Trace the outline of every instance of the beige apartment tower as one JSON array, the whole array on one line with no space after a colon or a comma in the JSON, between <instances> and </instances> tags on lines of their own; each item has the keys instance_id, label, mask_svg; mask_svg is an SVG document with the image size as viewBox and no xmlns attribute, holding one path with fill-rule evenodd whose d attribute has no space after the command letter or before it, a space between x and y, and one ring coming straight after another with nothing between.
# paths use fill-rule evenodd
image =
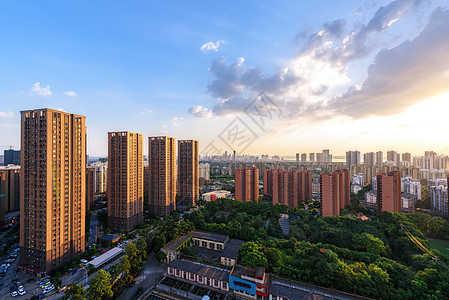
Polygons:
<instances>
[{"instance_id":1,"label":"beige apartment tower","mask_svg":"<svg viewBox=\"0 0 449 300\"><path fill-rule=\"evenodd\" d=\"M176 142L175 138L164 136L160 136L158 137L149 137L149 149L148 161L149 163L148 172L148 194L149 208L151 213L161 216L166 215L170 215L176 208L176 188L177 182L176 175Z\"/></svg>"},{"instance_id":2,"label":"beige apartment tower","mask_svg":"<svg viewBox=\"0 0 449 300\"><path fill-rule=\"evenodd\" d=\"M85 117L50 109L21 111L21 163L20 182L21 186L20 195L20 260L19 267L35 273L45 274L55 267L65 264L83 253L85 249L85 205L86 137Z\"/></svg>"},{"instance_id":3,"label":"beige apartment tower","mask_svg":"<svg viewBox=\"0 0 449 300\"><path fill-rule=\"evenodd\" d=\"M108 132L108 168L107 177L108 186L107 190L108 200L108 226L115 231L128 231L133 229L143 221L143 135L137 133L124 131L126 132Z\"/></svg>"},{"instance_id":4,"label":"beige apartment tower","mask_svg":"<svg viewBox=\"0 0 449 300\"><path fill-rule=\"evenodd\" d=\"M191 206L195 206L199 199L199 162L198 141L194 140L178 140L178 203Z\"/></svg>"}]
</instances>

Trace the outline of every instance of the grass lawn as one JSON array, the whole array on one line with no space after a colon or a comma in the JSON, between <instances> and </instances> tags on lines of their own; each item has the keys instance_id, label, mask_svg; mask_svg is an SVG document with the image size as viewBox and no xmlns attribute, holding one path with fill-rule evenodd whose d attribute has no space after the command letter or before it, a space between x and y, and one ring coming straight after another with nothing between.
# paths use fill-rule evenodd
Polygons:
<instances>
[{"instance_id":1,"label":"grass lawn","mask_svg":"<svg viewBox=\"0 0 449 300\"><path fill-rule=\"evenodd\" d=\"M428 240L431 247L436 249L447 256L448 258L449 256L449 241L447 240L429 239Z\"/></svg>"}]
</instances>

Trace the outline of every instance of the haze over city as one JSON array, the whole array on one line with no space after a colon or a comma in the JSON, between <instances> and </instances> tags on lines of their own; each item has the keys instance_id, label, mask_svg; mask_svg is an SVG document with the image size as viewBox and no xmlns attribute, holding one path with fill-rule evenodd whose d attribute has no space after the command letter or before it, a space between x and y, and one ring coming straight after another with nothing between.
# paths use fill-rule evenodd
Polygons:
<instances>
[{"instance_id":1,"label":"haze over city","mask_svg":"<svg viewBox=\"0 0 449 300\"><path fill-rule=\"evenodd\" d=\"M3 46L0 50L1 81L0 98L0 152L12 146L19 150L20 111L44 107L62 110L86 116L88 153L92 156L107 156L107 132L121 130L140 132L146 136L167 135L183 139L194 138L200 141L200 152L239 115L255 132L258 128L245 119L244 109L262 91L284 113L265 131L256 132L258 138L240 154L293 155L298 152L316 152L329 148L334 155L343 155L348 148L363 151L393 150L421 155L426 149L449 154L448 142L441 137L446 126L449 91L449 12L446 1L331 1L317 4L302 2L259 2L211 3L203 1L192 3L162 3L140 2L134 5L122 2L62 3L47 1L24 3L15 1L0 3L0 26L5 29L0 34ZM234 150L222 145L223 150Z\"/></svg>"}]
</instances>

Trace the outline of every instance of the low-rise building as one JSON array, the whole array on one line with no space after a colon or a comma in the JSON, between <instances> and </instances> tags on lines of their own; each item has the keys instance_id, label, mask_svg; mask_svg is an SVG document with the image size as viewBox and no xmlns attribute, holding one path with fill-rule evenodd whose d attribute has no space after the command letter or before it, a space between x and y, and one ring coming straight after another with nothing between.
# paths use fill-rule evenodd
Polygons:
<instances>
[{"instance_id":1,"label":"low-rise building","mask_svg":"<svg viewBox=\"0 0 449 300\"><path fill-rule=\"evenodd\" d=\"M194 246L206 248L213 250L219 251L223 251L229 240L229 236L227 235L218 234L198 231L194 231L189 234L192 238L192 242Z\"/></svg>"},{"instance_id":2,"label":"low-rise building","mask_svg":"<svg viewBox=\"0 0 449 300\"><path fill-rule=\"evenodd\" d=\"M182 279L189 282L201 285L206 286L225 291L229 291L229 277L230 271L212 266L200 264L201 263L185 260L173 260L168 264L167 269L167 274L172 277Z\"/></svg>"},{"instance_id":3,"label":"low-rise building","mask_svg":"<svg viewBox=\"0 0 449 300\"><path fill-rule=\"evenodd\" d=\"M229 198L232 192L224 190L220 190L218 191L214 191L202 194L202 200L207 202L214 201L217 199L224 198Z\"/></svg>"},{"instance_id":4,"label":"low-rise building","mask_svg":"<svg viewBox=\"0 0 449 300\"><path fill-rule=\"evenodd\" d=\"M266 299L268 296L269 280L264 268L258 268L256 269L235 265L229 277L229 285L236 295L243 298L248 299Z\"/></svg>"},{"instance_id":5,"label":"low-rise building","mask_svg":"<svg viewBox=\"0 0 449 300\"><path fill-rule=\"evenodd\" d=\"M175 240L168 243L162 248L161 247L161 251L165 253L166 257L167 258L163 261L169 263L178 258L179 254L183 248L190 246L191 238L192 237L188 235L184 235Z\"/></svg>"},{"instance_id":6,"label":"low-rise building","mask_svg":"<svg viewBox=\"0 0 449 300\"><path fill-rule=\"evenodd\" d=\"M226 266L233 266L236 264L239 251L240 247L244 244L244 241L236 239L231 239L223 251L220 256L220 263Z\"/></svg>"}]
</instances>

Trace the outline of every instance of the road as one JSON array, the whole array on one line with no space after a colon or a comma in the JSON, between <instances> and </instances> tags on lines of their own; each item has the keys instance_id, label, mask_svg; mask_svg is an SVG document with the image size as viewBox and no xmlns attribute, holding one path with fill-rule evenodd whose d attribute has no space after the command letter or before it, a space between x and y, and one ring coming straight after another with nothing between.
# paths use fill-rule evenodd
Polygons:
<instances>
[{"instance_id":1,"label":"road","mask_svg":"<svg viewBox=\"0 0 449 300\"><path fill-rule=\"evenodd\" d=\"M144 291L154 288L156 283L156 279L167 270L164 264L158 262L154 257L154 251L148 257L146 262L143 267L142 270L136 279L136 282L133 287L125 289L122 293L117 299L120 300L127 300L131 299L136 294L139 287L142 286Z\"/></svg>"}]
</instances>

